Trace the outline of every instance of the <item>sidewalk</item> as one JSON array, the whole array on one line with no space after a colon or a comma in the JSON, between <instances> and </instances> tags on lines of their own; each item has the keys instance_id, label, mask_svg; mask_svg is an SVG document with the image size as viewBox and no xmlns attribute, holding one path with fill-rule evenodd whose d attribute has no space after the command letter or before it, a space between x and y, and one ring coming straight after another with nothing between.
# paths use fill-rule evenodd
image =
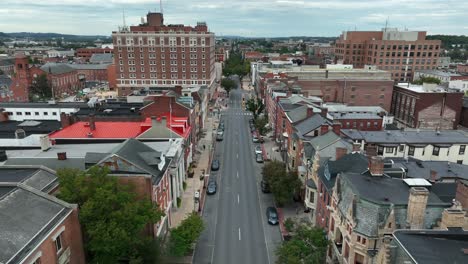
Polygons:
<instances>
[{"instance_id":1,"label":"sidewalk","mask_svg":"<svg viewBox=\"0 0 468 264\"><path fill-rule=\"evenodd\" d=\"M265 142L263 143L264 151L264 155L266 156L265 160L275 160L282 161L281 153L279 152L279 148L275 141L271 137L267 136L265 136L264 139Z\"/></svg>"},{"instance_id":2,"label":"sidewalk","mask_svg":"<svg viewBox=\"0 0 468 264\"><path fill-rule=\"evenodd\" d=\"M194 152L200 151L200 154L195 154L194 161L195 159L197 167L194 170L194 178L186 178L186 188L181 197L182 200L180 208L172 208L171 215L171 228L178 226L191 212L202 212L206 193L203 187L205 182L207 183L209 174L211 159L212 142L213 135L212 130L213 126L216 130L218 119L213 116L206 117L205 125L206 133L198 142L198 146L194 147ZM200 196L199 202L196 203L194 198L197 191L199 192ZM200 176L204 173L205 175L204 180L200 180ZM204 144L206 148L202 148Z\"/></svg>"},{"instance_id":3,"label":"sidewalk","mask_svg":"<svg viewBox=\"0 0 468 264\"><path fill-rule=\"evenodd\" d=\"M305 213L304 210L304 206L302 203L298 202L293 202L293 203L286 205L285 206L281 208L277 208L279 218L280 226L280 231L284 240L284 237L289 235L289 232L285 229L284 225L284 221L289 218L291 218L294 222L298 223L302 223L310 225L313 225L309 216L310 213Z\"/></svg>"}]
</instances>

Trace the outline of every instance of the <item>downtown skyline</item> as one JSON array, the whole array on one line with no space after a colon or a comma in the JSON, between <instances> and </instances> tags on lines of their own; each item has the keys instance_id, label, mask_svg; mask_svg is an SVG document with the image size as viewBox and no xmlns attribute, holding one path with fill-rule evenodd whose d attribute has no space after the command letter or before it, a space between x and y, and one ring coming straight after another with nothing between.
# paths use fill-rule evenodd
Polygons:
<instances>
[{"instance_id":1,"label":"downtown skyline","mask_svg":"<svg viewBox=\"0 0 468 264\"><path fill-rule=\"evenodd\" d=\"M194 25L199 21L204 21L217 36L230 35L249 37L321 36L328 37L338 36L343 30L362 30L366 31L379 30L385 26L411 30L426 31L430 34L468 35L468 19L464 14L468 7L468 3L461 1L414 0L376 1L335 0L327 1L299 0L257 0L249 1L235 0L223 2L212 0L191 1L185 0L163 1L163 10L166 24L187 24ZM109 35L123 24L122 11L125 10L126 25L137 25L148 11L159 11L159 0L93 0L84 2L76 0L60 0L42 1L25 0L20 2L12 0L5 0L0 11L0 32L49 32L80 35Z\"/></svg>"}]
</instances>

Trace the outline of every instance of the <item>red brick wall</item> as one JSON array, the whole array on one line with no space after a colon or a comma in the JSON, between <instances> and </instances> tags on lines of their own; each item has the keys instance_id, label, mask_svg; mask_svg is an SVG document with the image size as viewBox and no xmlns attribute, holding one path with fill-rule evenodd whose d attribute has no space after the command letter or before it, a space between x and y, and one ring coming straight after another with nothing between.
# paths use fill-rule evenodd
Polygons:
<instances>
[{"instance_id":1,"label":"red brick wall","mask_svg":"<svg viewBox=\"0 0 468 264\"><path fill-rule=\"evenodd\" d=\"M80 74L85 76L87 82L88 81L98 81L100 82L109 80L108 79L108 74L107 69L77 69L77 74L81 75Z\"/></svg>"},{"instance_id":2,"label":"red brick wall","mask_svg":"<svg viewBox=\"0 0 468 264\"><path fill-rule=\"evenodd\" d=\"M330 217L330 211L326 208L327 204L327 200L330 200L330 206L331 204L331 196L328 194L326 189L319 177L319 179L317 188L318 192L317 200L316 217L316 225L324 229L328 232L329 230L328 222Z\"/></svg>"},{"instance_id":3,"label":"red brick wall","mask_svg":"<svg viewBox=\"0 0 468 264\"><path fill-rule=\"evenodd\" d=\"M28 257L24 263L28 263L33 260L37 253L41 252L42 256L40 257L41 263L53 264L58 263L58 258L55 245L53 238L60 229L64 226L66 227L61 236L62 248L61 254L68 248L70 248L70 264L85 264L85 257L82 238L81 229L78 218L78 213L75 209L64 221L64 222L55 229L48 238L44 240L40 246Z\"/></svg>"},{"instance_id":4,"label":"red brick wall","mask_svg":"<svg viewBox=\"0 0 468 264\"><path fill-rule=\"evenodd\" d=\"M460 202L464 210L467 210L468 208L468 182L466 181L457 180L456 198L455 199Z\"/></svg>"},{"instance_id":5,"label":"red brick wall","mask_svg":"<svg viewBox=\"0 0 468 264\"><path fill-rule=\"evenodd\" d=\"M115 90L117 87L117 82L116 65L114 64L112 64L108 66L107 71L107 79L109 83L109 89L111 90Z\"/></svg>"},{"instance_id":6,"label":"red brick wall","mask_svg":"<svg viewBox=\"0 0 468 264\"><path fill-rule=\"evenodd\" d=\"M363 131L378 131L382 130L382 124L383 120L381 119L344 119L340 120L336 120L341 123L342 127L342 129L357 129ZM370 122L370 126L368 128L368 122ZM375 126L374 122L377 122L377 126Z\"/></svg>"},{"instance_id":7,"label":"red brick wall","mask_svg":"<svg viewBox=\"0 0 468 264\"><path fill-rule=\"evenodd\" d=\"M460 73L468 73L468 64L464 65L457 65L457 72Z\"/></svg>"}]
</instances>

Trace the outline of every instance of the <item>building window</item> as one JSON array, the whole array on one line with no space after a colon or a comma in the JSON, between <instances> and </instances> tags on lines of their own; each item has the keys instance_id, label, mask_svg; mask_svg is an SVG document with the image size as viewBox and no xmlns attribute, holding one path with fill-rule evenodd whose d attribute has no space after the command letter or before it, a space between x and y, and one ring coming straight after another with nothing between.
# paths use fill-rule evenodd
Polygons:
<instances>
[{"instance_id":1,"label":"building window","mask_svg":"<svg viewBox=\"0 0 468 264\"><path fill-rule=\"evenodd\" d=\"M386 153L393 153L394 152L394 148L392 147L386 147L385 150Z\"/></svg>"},{"instance_id":2,"label":"building window","mask_svg":"<svg viewBox=\"0 0 468 264\"><path fill-rule=\"evenodd\" d=\"M61 235L60 233L55 239L55 243L57 255L61 250L62 248Z\"/></svg>"},{"instance_id":3,"label":"building window","mask_svg":"<svg viewBox=\"0 0 468 264\"><path fill-rule=\"evenodd\" d=\"M16 115L22 115L22 112L16 112Z\"/></svg>"},{"instance_id":4,"label":"building window","mask_svg":"<svg viewBox=\"0 0 468 264\"><path fill-rule=\"evenodd\" d=\"M404 147L406 147L404 145L400 145L399 147L399 151L402 152L404 151Z\"/></svg>"},{"instance_id":5,"label":"building window","mask_svg":"<svg viewBox=\"0 0 468 264\"><path fill-rule=\"evenodd\" d=\"M460 155L464 155L465 153L466 145L460 145L459 154Z\"/></svg>"},{"instance_id":6,"label":"building window","mask_svg":"<svg viewBox=\"0 0 468 264\"><path fill-rule=\"evenodd\" d=\"M31 114L31 112L25 112L25 115L30 116Z\"/></svg>"},{"instance_id":7,"label":"building window","mask_svg":"<svg viewBox=\"0 0 468 264\"><path fill-rule=\"evenodd\" d=\"M440 148L435 146L434 146L433 150L432 155L437 156L439 156Z\"/></svg>"},{"instance_id":8,"label":"building window","mask_svg":"<svg viewBox=\"0 0 468 264\"><path fill-rule=\"evenodd\" d=\"M415 147L410 146L408 151L408 155L410 156L414 156L415 148Z\"/></svg>"},{"instance_id":9,"label":"building window","mask_svg":"<svg viewBox=\"0 0 468 264\"><path fill-rule=\"evenodd\" d=\"M457 164L463 164L463 160L457 160Z\"/></svg>"},{"instance_id":10,"label":"building window","mask_svg":"<svg viewBox=\"0 0 468 264\"><path fill-rule=\"evenodd\" d=\"M48 112L43 112L43 115L47 116L48 114Z\"/></svg>"},{"instance_id":11,"label":"building window","mask_svg":"<svg viewBox=\"0 0 468 264\"><path fill-rule=\"evenodd\" d=\"M314 203L314 194L316 194L312 191L310 191L309 194L309 201L310 203Z\"/></svg>"}]
</instances>

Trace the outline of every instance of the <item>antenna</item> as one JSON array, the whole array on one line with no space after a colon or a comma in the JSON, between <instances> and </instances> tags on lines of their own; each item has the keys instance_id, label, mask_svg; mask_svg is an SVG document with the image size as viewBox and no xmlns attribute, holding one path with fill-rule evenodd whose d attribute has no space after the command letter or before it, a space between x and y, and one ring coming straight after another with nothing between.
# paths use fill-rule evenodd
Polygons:
<instances>
[{"instance_id":1,"label":"antenna","mask_svg":"<svg viewBox=\"0 0 468 264\"><path fill-rule=\"evenodd\" d=\"M123 23L123 27L126 28L125 12L125 11L123 8L122 13Z\"/></svg>"},{"instance_id":2,"label":"antenna","mask_svg":"<svg viewBox=\"0 0 468 264\"><path fill-rule=\"evenodd\" d=\"M163 11L163 7L162 0L159 0L160 4L160 12L162 15Z\"/></svg>"},{"instance_id":3,"label":"antenna","mask_svg":"<svg viewBox=\"0 0 468 264\"><path fill-rule=\"evenodd\" d=\"M389 17L387 17L385 25L385 33L387 31L388 25Z\"/></svg>"}]
</instances>

